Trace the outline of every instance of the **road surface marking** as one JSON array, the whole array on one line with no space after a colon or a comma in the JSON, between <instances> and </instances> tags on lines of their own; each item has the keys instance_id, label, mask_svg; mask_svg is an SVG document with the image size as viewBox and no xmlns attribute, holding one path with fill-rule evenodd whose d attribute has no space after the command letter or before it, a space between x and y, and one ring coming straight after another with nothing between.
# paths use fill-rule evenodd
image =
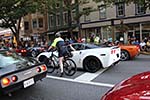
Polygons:
<instances>
[{"instance_id":1,"label":"road surface marking","mask_svg":"<svg viewBox=\"0 0 150 100\"><path fill-rule=\"evenodd\" d=\"M88 81L88 82L93 80L94 79L99 75L103 73L106 69L103 69L99 70L99 71L95 73L91 73L87 72L83 74L76 78L75 79L75 80L80 81Z\"/></svg>"},{"instance_id":2,"label":"road surface marking","mask_svg":"<svg viewBox=\"0 0 150 100\"><path fill-rule=\"evenodd\" d=\"M105 83L91 82L82 80L81 82L81 80L77 80L65 78L61 77L51 76L47 75L46 77L48 78L60 80L72 82L84 84L91 85L99 86L106 87L113 87L115 85L111 84Z\"/></svg>"}]
</instances>

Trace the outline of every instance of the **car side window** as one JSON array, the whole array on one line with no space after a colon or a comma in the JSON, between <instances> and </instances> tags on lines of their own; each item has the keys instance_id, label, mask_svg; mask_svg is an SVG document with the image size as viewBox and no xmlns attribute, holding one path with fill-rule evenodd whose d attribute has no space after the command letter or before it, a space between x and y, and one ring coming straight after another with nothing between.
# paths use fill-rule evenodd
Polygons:
<instances>
[{"instance_id":1,"label":"car side window","mask_svg":"<svg viewBox=\"0 0 150 100\"><path fill-rule=\"evenodd\" d=\"M87 46L85 46L85 49L91 49Z\"/></svg>"},{"instance_id":2,"label":"car side window","mask_svg":"<svg viewBox=\"0 0 150 100\"><path fill-rule=\"evenodd\" d=\"M83 50L84 48L85 47L81 44L75 44L71 46L76 50Z\"/></svg>"},{"instance_id":3,"label":"car side window","mask_svg":"<svg viewBox=\"0 0 150 100\"><path fill-rule=\"evenodd\" d=\"M71 46L76 50L80 50L78 48L78 45L76 44Z\"/></svg>"},{"instance_id":4,"label":"car side window","mask_svg":"<svg viewBox=\"0 0 150 100\"><path fill-rule=\"evenodd\" d=\"M81 44L80 46L80 50L84 50L85 48L85 46Z\"/></svg>"}]
</instances>

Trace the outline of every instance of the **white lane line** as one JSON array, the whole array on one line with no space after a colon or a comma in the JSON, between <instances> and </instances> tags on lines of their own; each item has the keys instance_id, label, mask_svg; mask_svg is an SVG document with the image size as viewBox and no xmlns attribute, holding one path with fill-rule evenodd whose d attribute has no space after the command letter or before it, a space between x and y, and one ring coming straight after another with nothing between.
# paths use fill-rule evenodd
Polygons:
<instances>
[{"instance_id":1,"label":"white lane line","mask_svg":"<svg viewBox=\"0 0 150 100\"><path fill-rule=\"evenodd\" d=\"M47 78L49 78L53 79L66 81L78 83L83 84L92 85L106 87L113 87L114 85L115 84L102 83L94 82L82 81L71 79L61 77L51 76L47 75Z\"/></svg>"},{"instance_id":2,"label":"white lane line","mask_svg":"<svg viewBox=\"0 0 150 100\"><path fill-rule=\"evenodd\" d=\"M94 79L99 75L103 73L106 69L103 69L99 70L99 71L95 73L91 73L87 72L83 74L76 78L75 79L75 80L80 81L88 81L88 82L93 80Z\"/></svg>"}]
</instances>

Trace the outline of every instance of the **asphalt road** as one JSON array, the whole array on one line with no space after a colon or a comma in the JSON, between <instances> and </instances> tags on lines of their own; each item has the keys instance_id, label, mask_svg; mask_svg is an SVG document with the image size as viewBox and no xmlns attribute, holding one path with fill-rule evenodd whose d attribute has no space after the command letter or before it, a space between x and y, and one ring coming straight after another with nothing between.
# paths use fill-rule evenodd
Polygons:
<instances>
[{"instance_id":1,"label":"asphalt road","mask_svg":"<svg viewBox=\"0 0 150 100\"><path fill-rule=\"evenodd\" d=\"M100 100L101 96L111 88L115 84L126 78L127 78L130 76L141 72L148 71L150 70L150 56L142 55L140 55L134 59L129 61L120 62L118 65L111 67L107 69L100 70L99 72L95 73L89 73L82 71L78 71L74 76L70 77L66 76L62 77L63 78L58 77L56 73L50 74L47 75L47 79L46 77L42 82L39 82L35 85L29 88L20 90L13 93L11 97L5 95L0 97L0 100Z\"/></svg>"}]
</instances>

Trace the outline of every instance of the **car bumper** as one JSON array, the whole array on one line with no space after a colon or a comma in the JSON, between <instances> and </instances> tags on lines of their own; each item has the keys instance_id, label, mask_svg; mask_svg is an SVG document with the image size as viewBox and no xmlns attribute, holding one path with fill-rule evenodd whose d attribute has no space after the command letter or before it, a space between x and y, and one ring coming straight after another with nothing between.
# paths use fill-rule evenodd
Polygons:
<instances>
[{"instance_id":1,"label":"car bumper","mask_svg":"<svg viewBox=\"0 0 150 100\"><path fill-rule=\"evenodd\" d=\"M15 91L20 89L24 88L23 83L25 81L31 78L33 78L35 83L32 85L36 84L37 81L41 80L46 77L47 73L48 72L44 72L44 73L34 76L20 82L4 88L1 89L3 90L0 90L1 93L3 94L7 94Z\"/></svg>"}]
</instances>

